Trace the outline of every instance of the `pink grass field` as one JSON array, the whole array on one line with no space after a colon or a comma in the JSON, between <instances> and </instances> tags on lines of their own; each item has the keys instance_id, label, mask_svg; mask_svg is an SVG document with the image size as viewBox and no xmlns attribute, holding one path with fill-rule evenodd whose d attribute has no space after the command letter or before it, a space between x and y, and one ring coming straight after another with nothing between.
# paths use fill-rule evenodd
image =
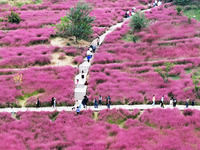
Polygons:
<instances>
[{"instance_id":1,"label":"pink grass field","mask_svg":"<svg viewBox=\"0 0 200 150\"><path fill-rule=\"evenodd\" d=\"M165 102L168 103L171 95L175 96L180 104L183 104L188 97L195 100L199 103L199 99L196 99L195 93L192 89L185 91L188 87L194 87L191 78L192 72L199 67L200 63L199 50L200 40L199 36L200 30L199 31L200 23L192 18L190 23L186 16L178 16L173 6L166 8L162 7L154 8L150 11L145 12L145 16L149 19L149 23L148 27L140 32L135 33L134 36L136 36L140 39L135 43L122 40L125 35L130 33L129 27L127 22L120 28L118 28L107 36L103 44L95 55L92 67L90 69L90 73L88 94L89 94L92 101L96 97L102 94L104 101L109 94L113 104L129 104L148 103L152 103L152 99L153 95L156 95L156 101L160 101L162 95L165 95ZM174 62L175 66L170 73L169 82L164 84L162 77L155 71L155 67L163 67L166 61Z\"/></svg>"},{"instance_id":2,"label":"pink grass field","mask_svg":"<svg viewBox=\"0 0 200 150\"><path fill-rule=\"evenodd\" d=\"M117 110L114 109L110 110L104 110L100 111L96 122L93 118L93 113L91 110L80 112L82 113L76 117L75 112L22 112L17 113L15 120L9 113L0 113L0 143L1 141L0 149L14 149L18 150L25 149L65 149L74 150L78 149L89 150L95 149L102 150L107 149L116 150L125 149L130 150L128 149L158 150L156 149L167 150L177 149L184 150L196 150L200 148L199 127L200 127L199 120L200 111L196 110L187 109L181 112L177 109L156 109L146 110L142 113L138 110L129 111L121 109Z\"/></svg>"}]
</instances>

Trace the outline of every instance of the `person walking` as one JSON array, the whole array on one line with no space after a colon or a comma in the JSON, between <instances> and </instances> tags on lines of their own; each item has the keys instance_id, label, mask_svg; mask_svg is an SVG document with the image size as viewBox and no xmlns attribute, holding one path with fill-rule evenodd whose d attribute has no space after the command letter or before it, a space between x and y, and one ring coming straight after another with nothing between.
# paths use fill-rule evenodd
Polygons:
<instances>
[{"instance_id":1,"label":"person walking","mask_svg":"<svg viewBox=\"0 0 200 150\"><path fill-rule=\"evenodd\" d=\"M37 98L36 105L37 108L39 108L40 104L39 98Z\"/></svg>"},{"instance_id":2,"label":"person walking","mask_svg":"<svg viewBox=\"0 0 200 150\"><path fill-rule=\"evenodd\" d=\"M100 46L100 37L98 37L97 40L97 46Z\"/></svg>"},{"instance_id":3,"label":"person walking","mask_svg":"<svg viewBox=\"0 0 200 150\"><path fill-rule=\"evenodd\" d=\"M174 96L173 103L173 107L176 107L177 101L177 100Z\"/></svg>"},{"instance_id":4,"label":"person walking","mask_svg":"<svg viewBox=\"0 0 200 150\"><path fill-rule=\"evenodd\" d=\"M188 108L189 102L190 101L189 96L186 101L186 108Z\"/></svg>"},{"instance_id":5,"label":"person walking","mask_svg":"<svg viewBox=\"0 0 200 150\"><path fill-rule=\"evenodd\" d=\"M193 98L192 103L193 108L195 104L195 100Z\"/></svg>"},{"instance_id":6,"label":"person walking","mask_svg":"<svg viewBox=\"0 0 200 150\"><path fill-rule=\"evenodd\" d=\"M106 101L107 108L110 109L111 99L109 94Z\"/></svg>"},{"instance_id":7,"label":"person walking","mask_svg":"<svg viewBox=\"0 0 200 150\"><path fill-rule=\"evenodd\" d=\"M80 113L80 109L77 105L76 110L77 115L81 114Z\"/></svg>"},{"instance_id":8,"label":"person walking","mask_svg":"<svg viewBox=\"0 0 200 150\"><path fill-rule=\"evenodd\" d=\"M52 108L54 104L54 97L52 97L51 104Z\"/></svg>"},{"instance_id":9,"label":"person walking","mask_svg":"<svg viewBox=\"0 0 200 150\"><path fill-rule=\"evenodd\" d=\"M85 95L82 101L82 104L85 109L85 97L86 97Z\"/></svg>"},{"instance_id":10,"label":"person walking","mask_svg":"<svg viewBox=\"0 0 200 150\"><path fill-rule=\"evenodd\" d=\"M164 108L164 94L161 99L161 107Z\"/></svg>"},{"instance_id":11,"label":"person walking","mask_svg":"<svg viewBox=\"0 0 200 150\"><path fill-rule=\"evenodd\" d=\"M94 104L94 108L98 108L98 102L96 98L95 97Z\"/></svg>"},{"instance_id":12,"label":"person walking","mask_svg":"<svg viewBox=\"0 0 200 150\"><path fill-rule=\"evenodd\" d=\"M103 96L99 95L99 105L102 105L102 97Z\"/></svg>"},{"instance_id":13,"label":"person walking","mask_svg":"<svg viewBox=\"0 0 200 150\"><path fill-rule=\"evenodd\" d=\"M81 78L84 79L84 71L82 70Z\"/></svg>"},{"instance_id":14,"label":"person walking","mask_svg":"<svg viewBox=\"0 0 200 150\"><path fill-rule=\"evenodd\" d=\"M55 109L56 105L56 98L54 98L54 104L53 106Z\"/></svg>"},{"instance_id":15,"label":"person walking","mask_svg":"<svg viewBox=\"0 0 200 150\"><path fill-rule=\"evenodd\" d=\"M153 102L152 105L153 107L155 104L155 95L153 95L152 102Z\"/></svg>"},{"instance_id":16,"label":"person walking","mask_svg":"<svg viewBox=\"0 0 200 150\"><path fill-rule=\"evenodd\" d=\"M170 102L170 104L168 105L172 106L173 104L173 99L175 98L171 97Z\"/></svg>"},{"instance_id":17,"label":"person walking","mask_svg":"<svg viewBox=\"0 0 200 150\"><path fill-rule=\"evenodd\" d=\"M85 99L86 111L87 109L87 104L89 100L87 96L87 94Z\"/></svg>"}]
</instances>

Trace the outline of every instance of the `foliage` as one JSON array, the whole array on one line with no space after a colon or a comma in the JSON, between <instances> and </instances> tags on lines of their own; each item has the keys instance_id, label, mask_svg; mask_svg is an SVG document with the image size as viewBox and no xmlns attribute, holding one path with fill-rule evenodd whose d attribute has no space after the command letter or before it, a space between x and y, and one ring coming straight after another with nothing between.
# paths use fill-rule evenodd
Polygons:
<instances>
[{"instance_id":1,"label":"foliage","mask_svg":"<svg viewBox=\"0 0 200 150\"><path fill-rule=\"evenodd\" d=\"M194 86L193 90L194 90L198 99L200 99L200 69L197 70L197 71L193 73L192 78L192 79Z\"/></svg>"},{"instance_id":2,"label":"foliage","mask_svg":"<svg viewBox=\"0 0 200 150\"><path fill-rule=\"evenodd\" d=\"M138 13L140 12L137 13L134 15L132 17L129 25L133 33L135 31L140 31L144 28L148 26L147 25L148 22L144 15L144 13Z\"/></svg>"},{"instance_id":3,"label":"foliage","mask_svg":"<svg viewBox=\"0 0 200 150\"><path fill-rule=\"evenodd\" d=\"M15 84L18 86L16 87L20 87L20 86L22 82L22 74L17 73L17 74L13 76L13 78L15 82Z\"/></svg>"},{"instance_id":4,"label":"foliage","mask_svg":"<svg viewBox=\"0 0 200 150\"><path fill-rule=\"evenodd\" d=\"M92 10L92 8L89 4L82 1L79 1L76 5L76 6L70 9L70 13L66 14L68 15L61 18L61 23L57 25L56 26L60 35L67 36L75 36L77 43L77 40L83 39L87 39L89 35L93 33L92 30L92 24L94 20L94 17L90 17L89 15Z\"/></svg>"},{"instance_id":5,"label":"foliage","mask_svg":"<svg viewBox=\"0 0 200 150\"><path fill-rule=\"evenodd\" d=\"M180 7L176 7L177 15L181 15L182 8Z\"/></svg>"},{"instance_id":6,"label":"foliage","mask_svg":"<svg viewBox=\"0 0 200 150\"><path fill-rule=\"evenodd\" d=\"M190 2L192 1L190 0L174 0L174 4L181 5L186 5Z\"/></svg>"},{"instance_id":7,"label":"foliage","mask_svg":"<svg viewBox=\"0 0 200 150\"><path fill-rule=\"evenodd\" d=\"M21 19L18 13L16 13L12 11L11 12L8 16L8 20L6 20L10 23L15 23L19 24L21 20Z\"/></svg>"},{"instance_id":8,"label":"foliage","mask_svg":"<svg viewBox=\"0 0 200 150\"><path fill-rule=\"evenodd\" d=\"M166 67L162 69L163 68L156 68L155 71L159 73L159 75L163 78L164 82L168 82L169 73L172 69L174 66L174 64L170 62L165 62L164 66Z\"/></svg>"}]
</instances>

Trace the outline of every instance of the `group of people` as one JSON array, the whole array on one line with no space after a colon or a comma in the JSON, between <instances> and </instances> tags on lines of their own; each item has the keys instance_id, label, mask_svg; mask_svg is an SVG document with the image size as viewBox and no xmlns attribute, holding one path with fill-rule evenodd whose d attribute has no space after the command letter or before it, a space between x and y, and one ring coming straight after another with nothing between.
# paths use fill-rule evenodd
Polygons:
<instances>
[{"instance_id":1,"label":"group of people","mask_svg":"<svg viewBox=\"0 0 200 150\"><path fill-rule=\"evenodd\" d=\"M94 104L94 108L98 108L98 105L100 105L101 107L102 103L102 97L103 96L99 95L99 99L98 101L95 97ZM111 98L109 94L106 98L106 104L108 109L110 109L111 99Z\"/></svg>"},{"instance_id":2,"label":"group of people","mask_svg":"<svg viewBox=\"0 0 200 150\"><path fill-rule=\"evenodd\" d=\"M87 51L87 61L90 62L90 60L92 57L92 53L95 53L96 49L96 46L94 45L90 45ZM100 39L98 36L97 41L97 46L100 46Z\"/></svg>"},{"instance_id":3,"label":"group of people","mask_svg":"<svg viewBox=\"0 0 200 150\"><path fill-rule=\"evenodd\" d=\"M177 101L177 99L176 98L172 96L170 99L170 101L169 105L173 106L172 105L174 106L172 107L176 107ZM160 103L160 105L163 109L164 107L164 94L161 98ZM186 101L186 108L188 108L189 102L190 101L189 96ZM152 104L154 107L155 103L155 95L153 95L152 102L153 102ZM192 100L192 101L191 105L194 106L195 104L195 100Z\"/></svg>"},{"instance_id":4,"label":"group of people","mask_svg":"<svg viewBox=\"0 0 200 150\"><path fill-rule=\"evenodd\" d=\"M126 12L124 17L127 18L132 17L130 16L134 15L135 11L136 13L136 8L134 6L131 11L128 11Z\"/></svg>"},{"instance_id":5,"label":"group of people","mask_svg":"<svg viewBox=\"0 0 200 150\"><path fill-rule=\"evenodd\" d=\"M84 106L82 107L87 109L87 107L89 99L87 96L88 95L85 95L80 105L77 99L75 106L75 107L72 108L72 110L75 110L76 107L76 113L79 114L81 109L81 104ZM94 100L94 108L98 108L99 105L102 106L102 97L103 96L99 95L99 97L98 101L96 97ZM111 98L109 94L106 98L106 104L108 109L110 109L111 102Z\"/></svg>"},{"instance_id":6,"label":"group of people","mask_svg":"<svg viewBox=\"0 0 200 150\"><path fill-rule=\"evenodd\" d=\"M159 1L155 0L155 2L153 4L149 3L148 6L149 8L159 6L162 4L161 0L157 0Z\"/></svg>"},{"instance_id":7,"label":"group of people","mask_svg":"<svg viewBox=\"0 0 200 150\"><path fill-rule=\"evenodd\" d=\"M52 97L51 104L51 105L54 109L56 106L56 98ZM40 102L39 98L37 98L36 103L36 107L39 108L40 106Z\"/></svg>"}]
</instances>

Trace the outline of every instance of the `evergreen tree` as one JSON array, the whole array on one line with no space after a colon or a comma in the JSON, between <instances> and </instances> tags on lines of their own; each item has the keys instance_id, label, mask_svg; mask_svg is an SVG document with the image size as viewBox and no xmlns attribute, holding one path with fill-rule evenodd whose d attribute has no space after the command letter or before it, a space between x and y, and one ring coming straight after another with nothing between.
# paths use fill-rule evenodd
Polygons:
<instances>
[{"instance_id":1,"label":"evergreen tree","mask_svg":"<svg viewBox=\"0 0 200 150\"><path fill-rule=\"evenodd\" d=\"M58 35L67 36L75 36L76 40L76 42L81 39L87 39L89 35L93 33L92 28L92 24L94 20L94 17L90 17L89 15L92 10L92 8L89 4L82 1L79 1L74 7L70 9L70 13L69 13L65 16L61 18L61 23L57 25L56 26L58 30Z\"/></svg>"}]
</instances>

